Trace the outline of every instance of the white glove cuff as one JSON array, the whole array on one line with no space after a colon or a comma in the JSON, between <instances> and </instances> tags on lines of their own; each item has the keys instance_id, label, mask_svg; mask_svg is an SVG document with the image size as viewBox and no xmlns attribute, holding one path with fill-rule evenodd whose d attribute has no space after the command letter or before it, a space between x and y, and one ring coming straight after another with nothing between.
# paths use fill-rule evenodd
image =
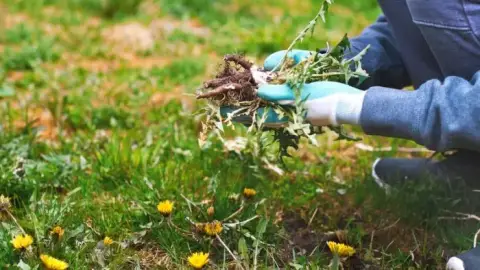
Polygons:
<instances>
[{"instance_id":1,"label":"white glove cuff","mask_svg":"<svg viewBox=\"0 0 480 270\"><path fill-rule=\"evenodd\" d=\"M360 117L362 109L364 98L367 91L363 91L356 94L338 94L338 101L332 113L334 120L332 124L336 126L344 124L359 125Z\"/></svg>"}]
</instances>

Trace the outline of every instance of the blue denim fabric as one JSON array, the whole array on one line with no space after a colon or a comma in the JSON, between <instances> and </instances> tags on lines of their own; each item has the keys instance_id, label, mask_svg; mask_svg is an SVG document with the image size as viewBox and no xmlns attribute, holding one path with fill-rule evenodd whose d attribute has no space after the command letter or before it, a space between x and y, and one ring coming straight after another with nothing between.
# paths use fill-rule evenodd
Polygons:
<instances>
[{"instance_id":1,"label":"blue denim fabric","mask_svg":"<svg viewBox=\"0 0 480 270\"><path fill-rule=\"evenodd\" d=\"M480 151L480 73L476 72L480 70L480 0L378 0L384 14L375 23L369 27L359 36L352 39L352 53L356 53L370 44L371 48L361 63L372 76L360 87L367 90L360 121L362 127L367 134L404 138L413 140L433 150L442 151L456 149L464 149ZM417 91L404 91L396 90L412 84Z\"/></svg>"}]
</instances>

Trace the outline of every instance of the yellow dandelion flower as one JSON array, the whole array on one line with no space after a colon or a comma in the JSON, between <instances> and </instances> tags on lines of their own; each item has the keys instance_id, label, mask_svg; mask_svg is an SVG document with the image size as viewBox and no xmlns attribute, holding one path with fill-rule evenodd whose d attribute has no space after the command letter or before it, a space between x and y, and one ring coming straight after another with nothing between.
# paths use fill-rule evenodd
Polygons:
<instances>
[{"instance_id":1,"label":"yellow dandelion flower","mask_svg":"<svg viewBox=\"0 0 480 270\"><path fill-rule=\"evenodd\" d=\"M9 197L5 197L4 195L0 195L0 211L8 210L11 206L10 199Z\"/></svg>"},{"instance_id":2,"label":"yellow dandelion flower","mask_svg":"<svg viewBox=\"0 0 480 270\"><path fill-rule=\"evenodd\" d=\"M159 211L162 215L166 216L170 215L173 209L173 207L174 203L168 200L166 200L161 202L157 205L158 212Z\"/></svg>"},{"instance_id":3,"label":"yellow dandelion flower","mask_svg":"<svg viewBox=\"0 0 480 270\"><path fill-rule=\"evenodd\" d=\"M328 241L327 244L329 248L332 253L337 255L341 257L348 257L352 256L356 252L354 248L350 246L341 243L337 243L332 241Z\"/></svg>"},{"instance_id":4,"label":"yellow dandelion flower","mask_svg":"<svg viewBox=\"0 0 480 270\"><path fill-rule=\"evenodd\" d=\"M246 198L250 198L256 195L256 193L257 193L255 189L248 188L244 188L244 189L243 193Z\"/></svg>"},{"instance_id":5,"label":"yellow dandelion flower","mask_svg":"<svg viewBox=\"0 0 480 270\"><path fill-rule=\"evenodd\" d=\"M65 262L50 256L45 254L43 254L39 256L44 265L48 270L63 270L67 269L69 265Z\"/></svg>"},{"instance_id":6,"label":"yellow dandelion flower","mask_svg":"<svg viewBox=\"0 0 480 270\"><path fill-rule=\"evenodd\" d=\"M213 206L210 206L207 210L207 214L210 216L214 215L215 210Z\"/></svg>"},{"instance_id":7,"label":"yellow dandelion flower","mask_svg":"<svg viewBox=\"0 0 480 270\"><path fill-rule=\"evenodd\" d=\"M223 228L222 223L218 221L214 221L210 223L206 223L204 226L204 231L207 235L212 236L218 235L218 234L222 232Z\"/></svg>"},{"instance_id":8,"label":"yellow dandelion flower","mask_svg":"<svg viewBox=\"0 0 480 270\"><path fill-rule=\"evenodd\" d=\"M17 249L25 249L29 247L33 242L33 237L27 234L22 234L24 235L18 235L13 238L11 242L14 248Z\"/></svg>"},{"instance_id":9,"label":"yellow dandelion flower","mask_svg":"<svg viewBox=\"0 0 480 270\"><path fill-rule=\"evenodd\" d=\"M57 238L62 238L64 234L64 229L60 226L55 226L50 232L51 235L56 235L59 237Z\"/></svg>"},{"instance_id":10,"label":"yellow dandelion flower","mask_svg":"<svg viewBox=\"0 0 480 270\"><path fill-rule=\"evenodd\" d=\"M208 256L209 258L209 253L197 252L199 253L194 253L190 256L188 258L189 265L196 269L200 269L204 267L209 261Z\"/></svg>"},{"instance_id":11,"label":"yellow dandelion flower","mask_svg":"<svg viewBox=\"0 0 480 270\"><path fill-rule=\"evenodd\" d=\"M113 241L110 237L106 236L103 241L103 242L105 246L109 246L109 245L113 244Z\"/></svg>"}]
</instances>

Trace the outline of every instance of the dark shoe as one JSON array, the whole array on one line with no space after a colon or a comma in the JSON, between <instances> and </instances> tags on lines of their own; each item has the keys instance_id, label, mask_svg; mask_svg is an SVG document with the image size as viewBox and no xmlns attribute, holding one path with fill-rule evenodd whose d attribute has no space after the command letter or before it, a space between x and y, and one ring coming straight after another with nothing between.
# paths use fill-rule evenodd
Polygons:
<instances>
[{"instance_id":1,"label":"dark shoe","mask_svg":"<svg viewBox=\"0 0 480 270\"><path fill-rule=\"evenodd\" d=\"M449 270L476 270L480 269L480 247L476 247L476 248L470 250L466 252L451 258L449 260L447 263L446 269Z\"/></svg>"},{"instance_id":2,"label":"dark shoe","mask_svg":"<svg viewBox=\"0 0 480 270\"><path fill-rule=\"evenodd\" d=\"M459 151L457 153L447 156L443 160L437 161L432 159L422 158L405 159L403 158L391 158L377 159L373 165L372 171L372 175L379 186L386 188L390 186L401 184L407 181L433 180L453 184L457 184L461 182L472 188L480 188L480 153L467 151Z\"/></svg>"}]
</instances>

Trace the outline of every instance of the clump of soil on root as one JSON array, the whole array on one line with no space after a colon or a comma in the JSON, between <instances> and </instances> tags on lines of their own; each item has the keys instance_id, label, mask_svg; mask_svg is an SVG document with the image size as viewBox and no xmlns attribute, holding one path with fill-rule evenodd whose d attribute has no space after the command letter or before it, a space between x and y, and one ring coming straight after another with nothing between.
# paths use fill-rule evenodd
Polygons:
<instances>
[{"instance_id":1,"label":"clump of soil on root","mask_svg":"<svg viewBox=\"0 0 480 270\"><path fill-rule=\"evenodd\" d=\"M249 102L260 101L256 93L258 86L254 78L252 71L254 64L243 57L245 56L235 54L224 55L224 62L219 73L214 77L216 78L204 82L203 87L197 95L197 99L208 99L215 102L219 106L237 105L242 102Z\"/></svg>"}]
</instances>

